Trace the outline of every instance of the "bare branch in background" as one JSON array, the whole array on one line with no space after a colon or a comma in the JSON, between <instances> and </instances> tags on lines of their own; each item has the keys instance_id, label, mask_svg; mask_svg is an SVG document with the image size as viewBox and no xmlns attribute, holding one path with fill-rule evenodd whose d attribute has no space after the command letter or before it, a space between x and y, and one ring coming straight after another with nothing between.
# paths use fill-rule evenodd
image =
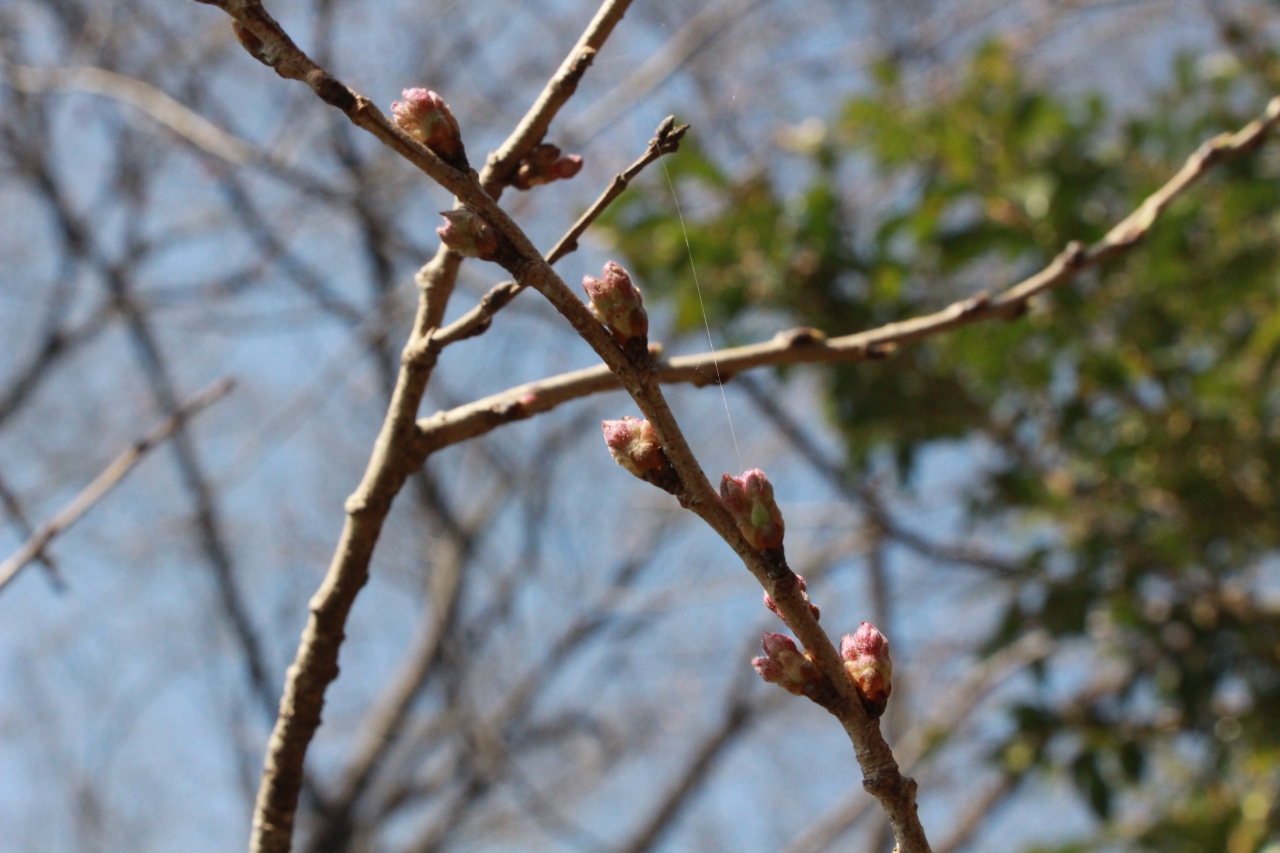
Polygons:
<instances>
[{"instance_id":1,"label":"bare branch in background","mask_svg":"<svg viewBox=\"0 0 1280 853\"><path fill-rule=\"evenodd\" d=\"M255 815L251 850L284 853L290 849L307 745L319 724L325 688L337 675L337 660L350 607L367 578L369 561L394 497L423 460L414 420L431 373L427 345L431 331L439 324L455 280L459 257L443 250L419 274L422 297L382 430L360 487L347 503L348 518L326 580L312 602L311 614L280 704L280 714L270 745ZM557 74L507 144L479 178L459 172L390 121L369 102L349 90L300 51L257 1L219 3L234 19L241 39L254 55L287 77L306 81L321 98L343 110L354 121L403 154L466 203L491 218L502 218L509 239L519 234L517 227L494 205L484 186L492 183L495 197L520 160L538 143L554 115L572 91L578 77L630 3L607 1L564 63L564 74Z\"/></svg>"},{"instance_id":2,"label":"bare branch in background","mask_svg":"<svg viewBox=\"0 0 1280 853\"><path fill-rule=\"evenodd\" d=\"M209 154L235 165L246 165L267 159L266 155L251 144L225 131L158 89L142 81L99 68L85 67L43 68L6 64L4 68L10 85L25 92L36 93L59 91L82 92L109 97L133 107Z\"/></svg>"},{"instance_id":3,"label":"bare branch in background","mask_svg":"<svg viewBox=\"0 0 1280 853\"><path fill-rule=\"evenodd\" d=\"M184 402L171 417L118 456L62 510L38 527L22 547L0 564L0 591L8 584L26 564L38 558L55 538L68 529L118 484L149 451L176 433L189 418L225 396L235 386L231 379L223 379Z\"/></svg>"}]
</instances>

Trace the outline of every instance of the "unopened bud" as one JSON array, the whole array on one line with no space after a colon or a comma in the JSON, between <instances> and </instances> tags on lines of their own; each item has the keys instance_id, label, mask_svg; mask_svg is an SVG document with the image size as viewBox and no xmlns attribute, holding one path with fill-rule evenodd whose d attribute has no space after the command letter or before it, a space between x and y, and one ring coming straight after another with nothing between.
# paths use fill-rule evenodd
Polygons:
<instances>
[{"instance_id":1,"label":"unopened bud","mask_svg":"<svg viewBox=\"0 0 1280 853\"><path fill-rule=\"evenodd\" d=\"M766 682L776 683L795 695L803 695L808 684L822 681L823 677L814 663L800 651L793 640L785 635L774 633L764 633L762 641L762 646L766 656L752 659L752 665Z\"/></svg>"},{"instance_id":2,"label":"unopened bud","mask_svg":"<svg viewBox=\"0 0 1280 853\"><path fill-rule=\"evenodd\" d=\"M650 421L632 417L624 417L618 420L606 420L602 422L603 433L610 453L616 462L638 477L645 478L647 472L655 472L665 469L669 464Z\"/></svg>"},{"instance_id":3,"label":"unopened bud","mask_svg":"<svg viewBox=\"0 0 1280 853\"><path fill-rule=\"evenodd\" d=\"M459 125L449 108L438 94L431 90L423 88L409 88L402 91L402 101L394 102L391 107L393 118L399 127L444 159L453 160L464 151Z\"/></svg>"},{"instance_id":4,"label":"unopened bud","mask_svg":"<svg viewBox=\"0 0 1280 853\"><path fill-rule=\"evenodd\" d=\"M583 163L582 157L578 155L562 155L559 147L547 142L536 147L521 163L512 183L519 189L524 190L558 180L571 178L581 170Z\"/></svg>"},{"instance_id":5,"label":"unopened bud","mask_svg":"<svg viewBox=\"0 0 1280 853\"><path fill-rule=\"evenodd\" d=\"M882 633L869 623L863 621L856 633L845 635L842 639L840 652L846 669L857 688L865 708L873 718L883 715L891 690L892 662L889 653L889 643Z\"/></svg>"},{"instance_id":6,"label":"unopened bud","mask_svg":"<svg viewBox=\"0 0 1280 853\"><path fill-rule=\"evenodd\" d=\"M806 582L802 576L796 575L799 590L802 598L807 605L815 620L820 619L820 611L818 607L810 602L807 592ZM785 623L787 621L769 593L766 590L763 594L763 602L766 607Z\"/></svg>"},{"instance_id":7,"label":"unopened bud","mask_svg":"<svg viewBox=\"0 0 1280 853\"><path fill-rule=\"evenodd\" d=\"M773 489L764 472L759 469L750 469L737 479L726 473L722 478L720 491L723 502L733 517L743 535L751 546L758 549L776 549L782 546L785 528L781 512L774 499Z\"/></svg>"},{"instance_id":8,"label":"unopened bud","mask_svg":"<svg viewBox=\"0 0 1280 853\"><path fill-rule=\"evenodd\" d=\"M441 215L446 218L446 224L437 228L436 231L442 242L451 250L464 257L478 258L488 260L493 258L498 248L498 240L492 229L478 216L465 208L460 210L441 211Z\"/></svg>"},{"instance_id":9,"label":"unopened bud","mask_svg":"<svg viewBox=\"0 0 1280 853\"><path fill-rule=\"evenodd\" d=\"M604 265L602 278L584 276L583 287L590 299L589 304L590 310L597 320L610 329L615 341L621 345L632 339L646 339L648 331L648 320L639 289L635 287L625 269L611 260Z\"/></svg>"}]
</instances>

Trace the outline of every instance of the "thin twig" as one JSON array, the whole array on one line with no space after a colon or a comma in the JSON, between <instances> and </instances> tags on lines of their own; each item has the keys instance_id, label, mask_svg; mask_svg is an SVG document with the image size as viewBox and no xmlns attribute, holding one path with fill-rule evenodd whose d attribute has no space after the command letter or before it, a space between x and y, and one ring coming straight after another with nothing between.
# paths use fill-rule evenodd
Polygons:
<instances>
[{"instance_id":1,"label":"thin twig","mask_svg":"<svg viewBox=\"0 0 1280 853\"><path fill-rule=\"evenodd\" d=\"M927 853L929 846L917 814L914 782L902 776L875 719L868 717L831 641L813 617L780 553L758 552L746 542L702 470L664 398L647 353L624 352L542 257L522 229L498 206L473 174L444 161L387 119L368 99L348 88L304 54L256 0L214 0L247 32L252 53L282 76L306 82L317 95L420 168L486 222L504 241L498 260L522 286L532 286L543 294L605 362L651 423L679 480L675 493L683 506L699 515L730 545L769 594L826 679L830 694L823 703L840 721L850 738L864 774L864 787L879 799L890 818L901 853ZM430 448L417 439L412 419L430 371L414 365L426 358L432 325L422 325L444 303L425 292L425 306L405 354L392 405L362 486L348 503L348 521L334 566L312 605L312 615L289 680L269 752L255 820L254 850L288 849L305 749L319 721L324 689L337 675L336 660L347 612L367 576L368 561L393 497ZM1246 131L1211 142L1194 168L1190 162L1172 183L1182 185L1154 198L1106 238L1092 257L1074 243L1043 273L994 301L981 296L960 304L956 311L886 327L902 343L973 321L972 314L1017 315L1032 295L1069 279L1083 266L1122 251L1142 236L1166 203L1228 149L1257 144L1275 119L1259 120L1252 140ZM357 549L353 572L346 578L339 574L348 547ZM347 584L349 591L335 592L336 584ZM327 599L333 608L322 614Z\"/></svg>"},{"instance_id":2,"label":"thin twig","mask_svg":"<svg viewBox=\"0 0 1280 853\"><path fill-rule=\"evenodd\" d=\"M435 364L426 345L431 331L440 325L462 258L443 248L417 273L420 297L415 323L403 353L387 413L361 482L346 504L346 520L325 580L310 602L310 615L288 675L268 749L254 814L250 848L257 853L289 853L307 749L321 719L326 688L338 675L338 654L345 636L345 623L356 596L368 578L369 562L392 503L408 478L426 459L414 420ZM304 54L257 0L218 0L214 3L235 19L242 42L252 46L251 53L285 78L303 81L325 102L342 110L354 124L372 133L497 227L509 240L520 231L494 201L519 162L540 141L550 123L631 1L607 0L526 117L479 176L446 163L389 120L371 101L348 88ZM532 249L527 239L516 240L522 250Z\"/></svg>"},{"instance_id":3,"label":"thin twig","mask_svg":"<svg viewBox=\"0 0 1280 853\"><path fill-rule=\"evenodd\" d=\"M0 476L0 503L25 540L35 535L35 529L31 524L18 497ZM56 563L48 553L43 550L33 558L42 565L51 584L56 591L63 592L68 587Z\"/></svg>"},{"instance_id":4,"label":"thin twig","mask_svg":"<svg viewBox=\"0 0 1280 853\"><path fill-rule=\"evenodd\" d=\"M644 154L625 170L614 177L606 189L545 257L547 263L553 264L578 248L578 239L646 166L663 156L677 151L681 140L689 128L688 124L676 126L674 117L668 117L659 125ZM448 326L432 334L430 346L437 353L445 347L462 340L477 336L488 329L495 314L509 303L524 290L524 286L512 281L497 284L485 294L474 308Z\"/></svg>"},{"instance_id":5,"label":"thin twig","mask_svg":"<svg viewBox=\"0 0 1280 853\"><path fill-rule=\"evenodd\" d=\"M225 131L157 88L140 80L99 68L82 66L44 68L5 64L9 84L23 92L38 93L62 91L76 91L108 97L133 107L202 150L236 166L268 161L267 155L255 146Z\"/></svg>"},{"instance_id":6,"label":"thin twig","mask_svg":"<svg viewBox=\"0 0 1280 853\"><path fill-rule=\"evenodd\" d=\"M716 351L715 358L724 379L756 367L803 363L847 363L886 358L897 347L985 320L1017 318L1030 298L1065 284L1075 276L1133 247L1148 231L1161 211L1214 165L1254 149L1280 120L1280 96L1271 100L1263 114L1235 134L1224 134L1203 144L1172 179L1088 250L1073 242L1046 267L992 299L983 294L957 302L937 312L858 333L829 339L819 329L799 328L779 332L769 341ZM466 405L431 415L419 422L423 440L434 450L482 435L503 424L549 411L568 401L621 388L612 371L604 364L517 386ZM711 352L660 360L653 365L656 376L663 383L709 384L707 368L713 363Z\"/></svg>"},{"instance_id":7,"label":"thin twig","mask_svg":"<svg viewBox=\"0 0 1280 853\"><path fill-rule=\"evenodd\" d=\"M578 83L616 26L627 12L632 0L605 0L561 65L507 140L488 157L479 177L481 186L496 202L514 177L522 160L543 140L555 116L576 90ZM441 244L435 257L418 272L417 279L427 301L427 324L429 328L439 327L443 319L447 303L453 291L461 258Z\"/></svg>"},{"instance_id":8,"label":"thin twig","mask_svg":"<svg viewBox=\"0 0 1280 853\"><path fill-rule=\"evenodd\" d=\"M230 378L224 378L186 401L174 415L140 439L114 459L101 473L58 513L38 527L26 543L0 565L0 591L4 588L24 566L39 556L57 536L66 531L123 479L150 450L171 436L196 413L225 396L235 385Z\"/></svg>"},{"instance_id":9,"label":"thin twig","mask_svg":"<svg viewBox=\"0 0 1280 853\"><path fill-rule=\"evenodd\" d=\"M982 795L966 809L951 836L938 846L936 853L952 853L968 844L982 827L993 809L1014 792L1020 777L1003 772L998 779L986 789Z\"/></svg>"},{"instance_id":10,"label":"thin twig","mask_svg":"<svg viewBox=\"0 0 1280 853\"><path fill-rule=\"evenodd\" d=\"M689 18L663 45L653 52L625 79L567 123L565 133L570 141L579 144L594 137L652 93L692 58L705 50L712 41L762 6L768 0L728 0L714 6L705 6Z\"/></svg>"},{"instance_id":11,"label":"thin twig","mask_svg":"<svg viewBox=\"0 0 1280 853\"><path fill-rule=\"evenodd\" d=\"M897 745L896 750L905 772L913 772L945 736L953 732L996 686L1034 662L1045 659L1054 651L1055 644L1047 634L1033 631L970 670L960 682L931 706L938 711L908 730ZM871 804L863 792L854 788L823 814L807 823L803 832L794 838L783 853L822 853L866 814Z\"/></svg>"}]
</instances>

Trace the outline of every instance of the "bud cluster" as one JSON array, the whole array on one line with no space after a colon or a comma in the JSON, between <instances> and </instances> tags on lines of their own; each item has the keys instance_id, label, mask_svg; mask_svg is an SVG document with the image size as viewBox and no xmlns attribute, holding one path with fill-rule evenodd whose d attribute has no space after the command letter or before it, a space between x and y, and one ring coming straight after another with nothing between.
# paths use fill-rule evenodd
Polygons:
<instances>
[{"instance_id":1,"label":"bud cluster","mask_svg":"<svg viewBox=\"0 0 1280 853\"><path fill-rule=\"evenodd\" d=\"M446 161L455 162L461 157L465 160L464 150L458 123L447 105L436 92L423 88L409 88L402 91L403 100L392 103L391 110L395 122L402 129Z\"/></svg>"},{"instance_id":2,"label":"bud cluster","mask_svg":"<svg viewBox=\"0 0 1280 853\"><path fill-rule=\"evenodd\" d=\"M617 263L610 261L604 265L601 279L585 275L582 285L589 298L589 308L598 321L609 329L615 341L621 346L632 340L647 341L648 319L639 289L633 284L627 271Z\"/></svg>"},{"instance_id":3,"label":"bud cluster","mask_svg":"<svg viewBox=\"0 0 1280 853\"><path fill-rule=\"evenodd\" d=\"M804 578L800 575L796 575L799 589L802 598L807 605L815 620L820 619L820 609L810 601L807 592L807 586ZM785 623L787 621L769 593L766 590L763 594L763 602L766 607Z\"/></svg>"},{"instance_id":4,"label":"bud cluster","mask_svg":"<svg viewBox=\"0 0 1280 853\"><path fill-rule=\"evenodd\" d=\"M464 208L459 210L441 211L441 215L446 219L446 224L435 229L442 242L451 250L464 257L492 260L496 255L499 245L498 237L478 215Z\"/></svg>"},{"instance_id":5,"label":"bud cluster","mask_svg":"<svg viewBox=\"0 0 1280 853\"><path fill-rule=\"evenodd\" d=\"M774 633L764 633L762 643L765 657L757 657L752 660L752 665L766 682L775 683L795 695L805 695L805 687L813 683L822 683L824 679L817 667L805 654L800 651L793 640L785 635Z\"/></svg>"},{"instance_id":6,"label":"bud cluster","mask_svg":"<svg viewBox=\"0 0 1280 853\"><path fill-rule=\"evenodd\" d=\"M728 474L723 475L720 489L722 500L748 543L755 549L778 549L782 547L785 528L781 512L774 499L773 487L761 469L752 469L735 478Z\"/></svg>"},{"instance_id":7,"label":"bud cluster","mask_svg":"<svg viewBox=\"0 0 1280 853\"><path fill-rule=\"evenodd\" d=\"M546 143L537 146L521 163L512 182L515 187L521 190L527 190L533 187L550 183L554 181L571 178L579 172L584 164L580 155L562 155L560 147Z\"/></svg>"},{"instance_id":8,"label":"bud cluster","mask_svg":"<svg viewBox=\"0 0 1280 853\"><path fill-rule=\"evenodd\" d=\"M842 637L840 651L846 670L856 686L865 708L872 717L879 717L884 713L891 690L892 663L889 653L889 643L882 633L869 623L863 621L856 633Z\"/></svg>"}]
</instances>

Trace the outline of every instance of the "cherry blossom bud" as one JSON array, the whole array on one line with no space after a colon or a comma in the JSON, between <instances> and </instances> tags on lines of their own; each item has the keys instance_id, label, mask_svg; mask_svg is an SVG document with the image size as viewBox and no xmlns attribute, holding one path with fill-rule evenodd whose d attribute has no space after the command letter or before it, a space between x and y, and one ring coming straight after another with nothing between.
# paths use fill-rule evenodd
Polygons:
<instances>
[{"instance_id":1,"label":"cherry blossom bud","mask_svg":"<svg viewBox=\"0 0 1280 853\"><path fill-rule=\"evenodd\" d=\"M737 479L726 473L722 479L720 492L724 503L733 517L743 535L751 546L758 549L776 549L782 546L785 528L781 513L774 499L773 489L764 472L759 469L750 469Z\"/></svg>"},{"instance_id":2,"label":"cherry blossom bud","mask_svg":"<svg viewBox=\"0 0 1280 853\"><path fill-rule=\"evenodd\" d=\"M802 598L808 606L810 611L813 615L815 620L820 619L820 611L818 607L810 602L807 592L806 582L802 576L796 575L798 585ZM786 622L785 618L768 592L766 590L763 594L763 604L780 619Z\"/></svg>"},{"instance_id":3,"label":"cherry blossom bud","mask_svg":"<svg viewBox=\"0 0 1280 853\"><path fill-rule=\"evenodd\" d=\"M448 107L440 96L432 90L421 88L409 88L402 91L403 100L392 103L391 111L396 124L443 159L452 160L464 151L458 123Z\"/></svg>"},{"instance_id":4,"label":"cherry blossom bud","mask_svg":"<svg viewBox=\"0 0 1280 853\"><path fill-rule=\"evenodd\" d=\"M804 654L800 652L794 641L785 635L774 633L764 633L762 641L762 646L766 656L752 659L752 665L766 682L775 683L796 695L804 695L806 686L812 682L821 682L823 678L815 664Z\"/></svg>"},{"instance_id":5,"label":"cherry blossom bud","mask_svg":"<svg viewBox=\"0 0 1280 853\"><path fill-rule=\"evenodd\" d=\"M498 248L498 237L479 216L464 208L459 210L441 211L441 215L447 220L445 225L438 227L436 231L442 242L451 250L464 257L478 258L488 260L493 258Z\"/></svg>"},{"instance_id":6,"label":"cherry blossom bud","mask_svg":"<svg viewBox=\"0 0 1280 853\"><path fill-rule=\"evenodd\" d=\"M583 164L582 156L576 155L562 155L560 147L550 144L541 144L534 149L522 162L512 182L519 189L524 190L558 180L571 178L579 172Z\"/></svg>"},{"instance_id":7,"label":"cherry blossom bud","mask_svg":"<svg viewBox=\"0 0 1280 853\"><path fill-rule=\"evenodd\" d=\"M859 629L852 635L846 634L842 639L840 652L846 670L856 685L865 707L871 716L878 717L884 712L891 690L892 662L889 653L889 643L882 633L869 623L862 622Z\"/></svg>"},{"instance_id":8,"label":"cherry blossom bud","mask_svg":"<svg viewBox=\"0 0 1280 853\"><path fill-rule=\"evenodd\" d=\"M646 339L648 331L648 320L639 289L635 287L625 269L611 260L604 265L602 279L584 276L583 287L590 299L589 306L596 319L610 329L615 341L622 345L633 339Z\"/></svg>"},{"instance_id":9,"label":"cherry blossom bud","mask_svg":"<svg viewBox=\"0 0 1280 853\"><path fill-rule=\"evenodd\" d=\"M665 469L669 464L650 421L632 417L624 417L618 420L606 420L602 422L603 433L610 453L616 462L638 477L646 479L646 472L655 472Z\"/></svg>"}]
</instances>

